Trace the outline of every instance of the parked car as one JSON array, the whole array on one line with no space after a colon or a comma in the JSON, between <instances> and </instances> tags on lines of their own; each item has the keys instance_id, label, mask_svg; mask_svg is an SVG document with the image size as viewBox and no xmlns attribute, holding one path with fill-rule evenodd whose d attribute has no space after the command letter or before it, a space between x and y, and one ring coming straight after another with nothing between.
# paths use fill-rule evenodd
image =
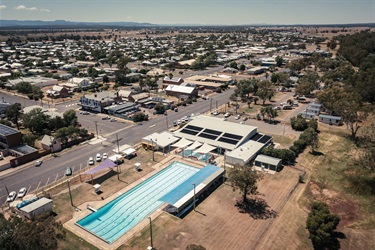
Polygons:
<instances>
[{"instance_id":1,"label":"parked car","mask_svg":"<svg viewBox=\"0 0 375 250\"><path fill-rule=\"evenodd\" d=\"M240 119L240 115L237 115L235 118L235 120L239 120Z\"/></svg>"},{"instance_id":2,"label":"parked car","mask_svg":"<svg viewBox=\"0 0 375 250\"><path fill-rule=\"evenodd\" d=\"M90 157L88 161L89 166L90 165L94 165L94 158L92 157Z\"/></svg>"},{"instance_id":3,"label":"parked car","mask_svg":"<svg viewBox=\"0 0 375 250\"><path fill-rule=\"evenodd\" d=\"M91 114L87 111L81 111L80 114L87 115Z\"/></svg>"},{"instance_id":4,"label":"parked car","mask_svg":"<svg viewBox=\"0 0 375 250\"><path fill-rule=\"evenodd\" d=\"M173 121L173 126L177 126L177 122L175 121Z\"/></svg>"},{"instance_id":5,"label":"parked car","mask_svg":"<svg viewBox=\"0 0 375 250\"><path fill-rule=\"evenodd\" d=\"M248 119L249 118L245 117L241 120L245 121L248 120Z\"/></svg>"},{"instance_id":6,"label":"parked car","mask_svg":"<svg viewBox=\"0 0 375 250\"><path fill-rule=\"evenodd\" d=\"M230 116L230 113L225 113L227 114L224 114L225 119L226 118Z\"/></svg>"},{"instance_id":7,"label":"parked car","mask_svg":"<svg viewBox=\"0 0 375 250\"><path fill-rule=\"evenodd\" d=\"M102 160L101 154L99 153L97 154L96 155L96 161L98 162Z\"/></svg>"},{"instance_id":8,"label":"parked car","mask_svg":"<svg viewBox=\"0 0 375 250\"><path fill-rule=\"evenodd\" d=\"M69 166L66 170L65 176L66 175L67 176L71 176L72 174L72 170Z\"/></svg>"},{"instance_id":9,"label":"parked car","mask_svg":"<svg viewBox=\"0 0 375 250\"><path fill-rule=\"evenodd\" d=\"M104 117L102 117L102 120L107 120L111 118L108 116Z\"/></svg>"},{"instance_id":10,"label":"parked car","mask_svg":"<svg viewBox=\"0 0 375 250\"><path fill-rule=\"evenodd\" d=\"M17 198L22 198L26 195L27 191L28 190L24 187L20 189L17 195Z\"/></svg>"},{"instance_id":11,"label":"parked car","mask_svg":"<svg viewBox=\"0 0 375 250\"><path fill-rule=\"evenodd\" d=\"M175 108L174 111L177 112L178 112L178 108Z\"/></svg>"},{"instance_id":12,"label":"parked car","mask_svg":"<svg viewBox=\"0 0 375 250\"><path fill-rule=\"evenodd\" d=\"M107 153L103 153L102 159L104 160L108 158L108 157Z\"/></svg>"},{"instance_id":13,"label":"parked car","mask_svg":"<svg viewBox=\"0 0 375 250\"><path fill-rule=\"evenodd\" d=\"M13 191L11 192L10 192L7 198L7 202L11 202L14 201L17 195L18 194L14 191Z\"/></svg>"},{"instance_id":14,"label":"parked car","mask_svg":"<svg viewBox=\"0 0 375 250\"><path fill-rule=\"evenodd\" d=\"M43 161L41 160L37 160L35 163L36 168L37 167L41 165L42 165Z\"/></svg>"},{"instance_id":15,"label":"parked car","mask_svg":"<svg viewBox=\"0 0 375 250\"><path fill-rule=\"evenodd\" d=\"M112 118L110 121L112 122L116 122L118 120L116 118Z\"/></svg>"},{"instance_id":16,"label":"parked car","mask_svg":"<svg viewBox=\"0 0 375 250\"><path fill-rule=\"evenodd\" d=\"M219 112L218 111L214 111L213 114L215 116L219 115Z\"/></svg>"}]
</instances>

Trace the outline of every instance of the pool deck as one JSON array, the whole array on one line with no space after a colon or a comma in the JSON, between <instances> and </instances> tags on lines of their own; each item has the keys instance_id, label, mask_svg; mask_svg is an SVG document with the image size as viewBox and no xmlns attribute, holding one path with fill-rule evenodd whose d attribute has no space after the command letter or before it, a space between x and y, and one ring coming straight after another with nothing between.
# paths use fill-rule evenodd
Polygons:
<instances>
[{"instance_id":1,"label":"pool deck","mask_svg":"<svg viewBox=\"0 0 375 250\"><path fill-rule=\"evenodd\" d=\"M76 222L83 218L92 213L92 211L87 208L89 206L94 209L98 209L108 203L137 185L158 172L168 166L171 162L176 161L184 163L201 168L205 166L205 163L200 161L194 161L177 155L171 154L161 161L152 166L154 170L126 187L118 192L110 195L110 197L100 201L94 201L85 203L79 206L75 213L73 214L73 218L64 224L64 227L72 232L90 243L100 249L110 250L115 249L119 247L124 243L140 232L144 228L149 225L149 220L146 218L139 223L111 244L109 244L103 240L86 230L77 225L76 226ZM157 217L163 212L162 208L168 204L165 203L151 214L149 216L153 220Z\"/></svg>"}]
</instances>

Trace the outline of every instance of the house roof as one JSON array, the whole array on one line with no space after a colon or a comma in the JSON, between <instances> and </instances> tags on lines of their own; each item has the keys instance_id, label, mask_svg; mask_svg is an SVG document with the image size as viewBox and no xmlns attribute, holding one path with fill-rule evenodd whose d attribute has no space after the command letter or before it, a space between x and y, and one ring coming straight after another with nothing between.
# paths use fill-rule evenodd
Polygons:
<instances>
[{"instance_id":1,"label":"house roof","mask_svg":"<svg viewBox=\"0 0 375 250\"><path fill-rule=\"evenodd\" d=\"M41 144L44 145L51 146L51 145L55 139L53 136L45 135L44 135L41 141Z\"/></svg>"},{"instance_id":2,"label":"house roof","mask_svg":"<svg viewBox=\"0 0 375 250\"><path fill-rule=\"evenodd\" d=\"M269 164L275 166L279 165L281 161L281 159L269 156L268 156L262 154L258 155L255 159L255 161L257 161L263 163Z\"/></svg>"},{"instance_id":3,"label":"house roof","mask_svg":"<svg viewBox=\"0 0 375 250\"><path fill-rule=\"evenodd\" d=\"M166 87L166 89L164 90L168 91L177 92L179 93L190 94L194 91L195 87L183 86L176 85L170 84Z\"/></svg>"},{"instance_id":4,"label":"house roof","mask_svg":"<svg viewBox=\"0 0 375 250\"><path fill-rule=\"evenodd\" d=\"M9 135L19 133L19 131L5 125L1 124L0 125L0 135L6 136Z\"/></svg>"},{"instance_id":5,"label":"house roof","mask_svg":"<svg viewBox=\"0 0 375 250\"><path fill-rule=\"evenodd\" d=\"M250 140L249 141L245 143L237 148L226 154L227 157L231 157L234 158L239 159L246 163L250 160L255 157L255 155L266 145L264 144L256 141Z\"/></svg>"},{"instance_id":6,"label":"house roof","mask_svg":"<svg viewBox=\"0 0 375 250\"><path fill-rule=\"evenodd\" d=\"M52 203L52 200L44 197L42 197L42 198L34 202L33 202L26 206L19 209L27 213L29 213L36 210L41 207L49 203Z\"/></svg>"}]
</instances>

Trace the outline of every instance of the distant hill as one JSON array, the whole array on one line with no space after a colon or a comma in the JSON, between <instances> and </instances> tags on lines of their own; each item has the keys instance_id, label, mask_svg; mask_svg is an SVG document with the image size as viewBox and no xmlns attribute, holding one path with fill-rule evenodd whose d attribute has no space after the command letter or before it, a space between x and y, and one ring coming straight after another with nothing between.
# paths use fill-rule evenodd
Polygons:
<instances>
[{"instance_id":1,"label":"distant hill","mask_svg":"<svg viewBox=\"0 0 375 250\"><path fill-rule=\"evenodd\" d=\"M157 26L154 24L149 23L127 22L74 22L62 20L49 21L33 20L0 20L0 29L3 27L33 27L56 26L92 26L125 26L129 27L140 26Z\"/></svg>"}]
</instances>

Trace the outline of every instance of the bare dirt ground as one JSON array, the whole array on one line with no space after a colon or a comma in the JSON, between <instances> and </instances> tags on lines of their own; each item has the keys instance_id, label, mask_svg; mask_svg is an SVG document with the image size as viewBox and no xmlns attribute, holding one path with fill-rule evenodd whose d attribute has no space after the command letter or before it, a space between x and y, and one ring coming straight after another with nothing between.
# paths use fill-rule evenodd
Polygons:
<instances>
[{"instance_id":1,"label":"bare dirt ground","mask_svg":"<svg viewBox=\"0 0 375 250\"><path fill-rule=\"evenodd\" d=\"M257 207L246 212L240 210L235 204L240 197L238 191L234 192L230 186L225 184L220 187L197 207L197 212L192 212L182 219L175 219L170 215L165 213L158 217L154 222L154 244L157 249L185 249L187 245L194 243L204 246L207 249L255 249L259 243L264 234L270 227L284 206L289 196L292 192L297 184L300 171L290 168L286 168L279 173L272 175L267 175L259 182L259 192L264 195L258 196L258 200L252 203L251 208ZM145 249L148 244L148 231L146 228L142 235L133 239L125 245L123 249Z\"/></svg>"}]
</instances>

